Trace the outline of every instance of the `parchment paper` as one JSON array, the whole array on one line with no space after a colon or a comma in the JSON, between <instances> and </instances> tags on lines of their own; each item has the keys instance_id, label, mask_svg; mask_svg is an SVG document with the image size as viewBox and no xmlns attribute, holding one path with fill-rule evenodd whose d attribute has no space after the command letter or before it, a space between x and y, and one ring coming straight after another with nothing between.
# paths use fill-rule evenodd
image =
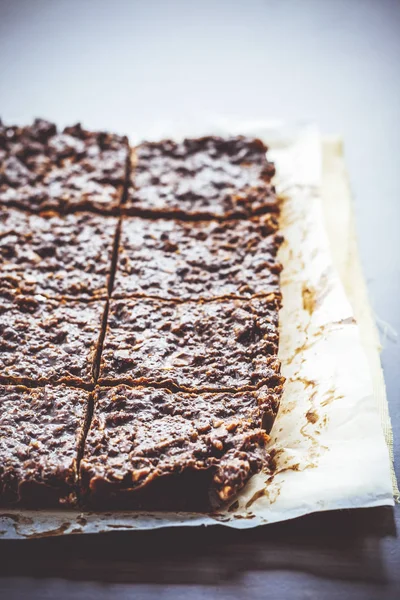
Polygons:
<instances>
[{"instance_id":1,"label":"parchment paper","mask_svg":"<svg viewBox=\"0 0 400 600\"><path fill-rule=\"evenodd\" d=\"M186 135L199 135L205 133L243 133L260 137L271 147L270 154L277 167L276 187L282 198L282 230L285 238L280 257L284 266L282 277L283 308L280 314L282 371L287 380L279 414L272 431L270 446L275 455L276 469L273 475L262 473L254 476L236 501L222 511L213 514L155 513L82 513L74 511L32 511L10 510L0 513L0 536L8 538L44 537L50 535L100 532L121 529L149 529L169 526L222 524L236 528L246 528L289 519L313 512L335 509L393 505L393 491L398 493L395 480L391 481L391 462L382 424L390 447L391 431L378 349L379 343L369 306L358 258L347 185L344 175L340 143L336 141L327 144L323 155L320 134L315 126L288 127L261 123L245 124L238 122L210 127L204 130L183 128ZM173 130L157 131L144 137L178 136L176 125ZM322 194L322 163L323 157L325 186ZM329 240L324 222L329 224Z\"/></svg>"},{"instance_id":2,"label":"parchment paper","mask_svg":"<svg viewBox=\"0 0 400 600\"><path fill-rule=\"evenodd\" d=\"M381 346L378 331L369 302L367 289L363 275L358 251L349 181L343 154L343 144L341 138L336 136L323 139L322 199L325 218L325 223L329 239L334 264L338 271L353 309L360 330L361 338L368 360L374 392L385 438L390 453L393 494L396 501L400 502L400 495L393 465L393 436L388 407L384 377L380 361Z\"/></svg>"}]
</instances>

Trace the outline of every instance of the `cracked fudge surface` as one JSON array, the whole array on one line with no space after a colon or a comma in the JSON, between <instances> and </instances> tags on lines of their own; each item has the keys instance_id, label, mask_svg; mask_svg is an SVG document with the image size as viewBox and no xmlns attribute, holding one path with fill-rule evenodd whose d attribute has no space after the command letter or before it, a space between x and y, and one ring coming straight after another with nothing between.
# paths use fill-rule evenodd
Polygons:
<instances>
[{"instance_id":1,"label":"cracked fudge surface","mask_svg":"<svg viewBox=\"0 0 400 600\"><path fill-rule=\"evenodd\" d=\"M82 302L74 301L55 302L38 295L33 297L17 295L1 295L0 300L0 384L29 383L68 382L86 386L93 382L92 372L100 334L105 301Z\"/></svg>"},{"instance_id":2,"label":"cracked fudge surface","mask_svg":"<svg viewBox=\"0 0 400 600\"><path fill-rule=\"evenodd\" d=\"M55 124L37 118L31 126L21 127L0 125L0 204L21 208L31 211L54 210L61 212L86 209L109 213L117 210L121 202L123 186L125 182L129 151L127 138L106 132L91 132L84 129L78 124L64 129L62 133L57 132Z\"/></svg>"},{"instance_id":3,"label":"cracked fudge surface","mask_svg":"<svg viewBox=\"0 0 400 600\"><path fill-rule=\"evenodd\" d=\"M106 507L114 504L129 507L137 506L187 509L204 508L209 504L218 503L231 499L254 473L267 466L270 459L264 447L268 437L265 431L266 421L270 429L277 412L282 388L280 383L273 389L263 388L252 392L195 394L143 387L131 388L123 385L111 388L97 388L94 415L88 435L81 465L81 476L83 491L89 502ZM189 479L191 486L186 485Z\"/></svg>"},{"instance_id":4,"label":"cracked fudge surface","mask_svg":"<svg viewBox=\"0 0 400 600\"><path fill-rule=\"evenodd\" d=\"M0 386L0 505L18 504L41 507L73 502L76 479L76 466L78 446L82 432L88 395L85 391L60 385L31 389L21 386Z\"/></svg>"},{"instance_id":5,"label":"cracked fudge surface","mask_svg":"<svg viewBox=\"0 0 400 600\"><path fill-rule=\"evenodd\" d=\"M0 122L0 505L25 505L42 508L76 504L76 490L88 507L203 510L231 500L252 475L271 464L265 445L277 412L283 385L278 357L280 292L278 251L281 241L277 221L278 203L273 184L274 167L266 158L266 148L261 141L240 136L224 139L216 137L142 144L132 151L133 170L130 175L128 138L106 133L90 132L77 125L58 133L54 124L37 119L30 127L6 127ZM122 231L112 215L122 213ZM113 299L106 300L114 279ZM83 452L80 472L76 463Z\"/></svg>"},{"instance_id":6,"label":"cracked fudge surface","mask_svg":"<svg viewBox=\"0 0 400 600\"><path fill-rule=\"evenodd\" d=\"M143 214L174 215L209 218L247 217L271 211L278 211L277 198L271 180L275 172L274 166L266 158L267 149L260 140L238 136L229 138L211 137L187 139L180 143L169 140L152 143L144 143L136 147L132 154L132 166L131 184L125 208L129 214Z\"/></svg>"},{"instance_id":7,"label":"cracked fudge surface","mask_svg":"<svg viewBox=\"0 0 400 600\"><path fill-rule=\"evenodd\" d=\"M189 222L163 219L145 221L137 217L127 217L123 220L117 268L114 284L113 296L118 298L136 295L185 300L228 296L237 297L251 297L255 295L274 293L279 294L279 275L281 267L276 255L282 239L277 233L278 225L275 215L266 215L259 218L244 221L236 220L220 222L214 221Z\"/></svg>"},{"instance_id":8,"label":"cracked fudge surface","mask_svg":"<svg viewBox=\"0 0 400 600\"><path fill-rule=\"evenodd\" d=\"M275 381L279 373L280 365L277 357L279 333L278 328L279 300L273 296L246 301L240 300L221 300L202 303L190 302L178 303L148 299L116 299L111 301L100 367L99 381L108 385L118 382L123 383L171 384L190 391L233 389L258 386L262 383Z\"/></svg>"},{"instance_id":9,"label":"cracked fudge surface","mask_svg":"<svg viewBox=\"0 0 400 600\"><path fill-rule=\"evenodd\" d=\"M106 295L117 223L116 217L105 217L88 213L78 213L61 216L51 213L39 215L31 214L9 208L0 210L0 290L11 289L24 294L40 294L54 298L73 297L84 299Z\"/></svg>"}]
</instances>

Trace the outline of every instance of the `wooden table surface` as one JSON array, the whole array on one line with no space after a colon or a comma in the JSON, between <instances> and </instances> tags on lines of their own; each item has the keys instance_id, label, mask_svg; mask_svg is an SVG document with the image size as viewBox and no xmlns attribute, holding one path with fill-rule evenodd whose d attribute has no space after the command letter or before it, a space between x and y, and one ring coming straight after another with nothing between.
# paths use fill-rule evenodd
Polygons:
<instances>
[{"instance_id":1,"label":"wooden table surface","mask_svg":"<svg viewBox=\"0 0 400 600\"><path fill-rule=\"evenodd\" d=\"M108 128L123 132L148 131L158 121L219 115L257 118L316 119L324 133L343 133L355 203L360 249L371 301L382 332L382 357L395 436L395 459L400 465L400 347L396 332L400 332L400 238L397 232L400 220L400 2L396 0L247 0L159 1L112 0L0 0L0 111L4 122L24 122L41 115L62 125L80 120L88 127ZM400 543L396 531L400 526L400 506L390 508L327 513L248 531L231 531L221 527L144 532L0 542L0 599L33 598L160 598L164 599L289 598L387 599L400 597Z\"/></svg>"}]
</instances>

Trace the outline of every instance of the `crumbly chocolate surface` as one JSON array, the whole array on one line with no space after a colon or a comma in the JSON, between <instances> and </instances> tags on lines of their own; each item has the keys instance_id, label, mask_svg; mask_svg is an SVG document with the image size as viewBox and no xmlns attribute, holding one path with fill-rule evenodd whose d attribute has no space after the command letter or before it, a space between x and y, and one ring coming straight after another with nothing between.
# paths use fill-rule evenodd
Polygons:
<instances>
[{"instance_id":1,"label":"crumbly chocolate surface","mask_svg":"<svg viewBox=\"0 0 400 600\"><path fill-rule=\"evenodd\" d=\"M75 297L82 299L106 296L112 259L113 245L117 227L117 219L88 213L80 213L58 216L53 213L38 215L3 207L0 211L0 290L10 289L23 294L41 294L51 298Z\"/></svg>"},{"instance_id":2,"label":"crumbly chocolate surface","mask_svg":"<svg viewBox=\"0 0 400 600\"><path fill-rule=\"evenodd\" d=\"M196 139L186 139L181 144L169 140L153 143L143 143L134 150L132 161L133 165L131 186L124 209L131 214L147 214L174 215L209 218L247 217L271 211L277 211L277 199L271 180L275 172L273 164L266 160L266 148L260 140L242 137L223 138L210 136Z\"/></svg>"},{"instance_id":3,"label":"crumbly chocolate surface","mask_svg":"<svg viewBox=\"0 0 400 600\"><path fill-rule=\"evenodd\" d=\"M163 219L145 222L137 217L127 217L123 220L117 269L115 278L113 296L118 298L138 295L158 297L168 299L206 299L225 296L244 297L272 293L279 294L279 275L281 267L276 255L282 239L277 232L278 224L275 215L266 215L252 220L212 221L189 222Z\"/></svg>"},{"instance_id":4,"label":"crumbly chocolate surface","mask_svg":"<svg viewBox=\"0 0 400 600\"><path fill-rule=\"evenodd\" d=\"M92 371L100 333L105 301L81 302L76 301L58 302L48 300L42 296L26 297L19 295L2 296L0 298L0 384L66 382L87 385L93 382Z\"/></svg>"},{"instance_id":5,"label":"crumbly chocolate surface","mask_svg":"<svg viewBox=\"0 0 400 600\"><path fill-rule=\"evenodd\" d=\"M263 388L252 392L191 394L143 387L131 388L123 385L118 387L97 389L94 415L86 442L81 468L82 487L88 501L106 507L114 504L129 507L141 505L166 508L170 502L174 509L204 509L207 505L229 500L238 492L252 475L268 465L269 457L265 449L266 440L265 423L270 428L278 409L281 384L273 389ZM154 492L159 483L164 481L162 496ZM192 485L180 487L182 481L187 483L188 476Z\"/></svg>"},{"instance_id":6,"label":"crumbly chocolate surface","mask_svg":"<svg viewBox=\"0 0 400 600\"><path fill-rule=\"evenodd\" d=\"M120 205L129 154L127 138L104 132L90 132L77 125L65 128L60 134L54 124L37 118L31 126L21 127L0 125L0 204L21 208L36 212L44 210L52 210L63 212L86 209L109 213L115 212Z\"/></svg>"},{"instance_id":7,"label":"crumbly chocolate surface","mask_svg":"<svg viewBox=\"0 0 400 600\"><path fill-rule=\"evenodd\" d=\"M278 317L279 301L272 296L248 301L236 300L221 300L202 303L191 302L179 303L146 299L111 300L107 328L101 360L99 381L108 384L119 382L127 383L170 384L192 391L207 390L236 389L276 381L280 367L277 357L279 335L278 328Z\"/></svg>"},{"instance_id":8,"label":"crumbly chocolate surface","mask_svg":"<svg viewBox=\"0 0 400 600\"><path fill-rule=\"evenodd\" d=\"M90 132L77 125L58 132L53 123L38 119L29 127L0 126L0 504L42 507L73 504L79 491L81 507L205 510L231 500L253 474L270 465L266 442L278 409L283 384L278 356L280 291L277 253L282 239L277 228L278 202L272 182L275 167L266 158L266 148L260 140L239 136L225 139L214 137L142 144L131 151L132 169L127 138L102 132ZM83 452L80 474L76 464ZM121 235L116 217L121 217Z\"/></svg>"},{"instance_id":9,"label":"crumbly chocolate surface","mask_svg":"<svg viewBox=\"0 0 400 600\"><path fill-rule=\"evenodd\" d=\"M0 505L10 505L17 504L42 507L70 503L74 501L78 445L82 431L88 396L86 391L61 386L30 389L20 386L0 386Z\"/></svg>"}]
</instances>

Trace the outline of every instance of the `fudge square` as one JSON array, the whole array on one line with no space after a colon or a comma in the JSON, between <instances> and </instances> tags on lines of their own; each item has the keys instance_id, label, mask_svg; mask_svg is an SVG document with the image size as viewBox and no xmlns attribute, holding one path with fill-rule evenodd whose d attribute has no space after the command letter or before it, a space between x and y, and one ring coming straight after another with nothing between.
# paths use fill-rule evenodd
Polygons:
<instances>
[{"instance_id":1,"label":"fudge square","mask_svg":"<svg viewBox=\"0 0 400 600\"><path fill-rule=\"evenodd\" d=\"M85 299L107 295L114 242L117 226L117 218L86 213L77 213L59 216L53 213L31 214L9 208L0 209L0 289L10 289L20 293L32 295L41 294L51 298L75 297Z\"/></svg>"},{"instance_id":2,"label":"fudge square","mask_svg":"<svg viewBox=\"0 0 400 600\"><path fill-rule=\"evenodd\" d=\"M262 468L268 468L271 459L265 448L270 429L277 413L282 387L282 379L275 388L264 387L255 391L192 394L148 387L130 387L123 385L107 388L98 388L96 392L94 414L87 438L81 466L82 492L86 502L101 508L116 506L127 508L139 507L178 510L203 510L213 505L228 501L242 488L251 476Z\"/></svg>"},{"instance_id":3,"label":"fudge square","mask_svg":"<svg viewBox=\"0 0 400 600\"><path fill-rule=\"evenodd\" d=\"M120 240L118 260L113 293L113 297L146 296L183 300L196 299L210 299L214 297L249 297L272 293L279 294L279 275L282 268L276 256L282 240L278 232L278 222L276 216L270 214L249 220L213 221L190 222L164 219L146 220L136 217L127 217L123 220Z\"/></svg>"},{"instance_id":4,"label":"fudge square","mask_svg":"<svg viewBox=\"0 0 400 600\"><path fill-rule=\"evenodd\" d=\"M4 294L0 296L0 384L66 382L89 386L93 381L93 371L106 301L81 302L75 301L56 302L39 295L30 297L20 295Z\"/></svg>"},{"instance_id":5,"label":"fudge square","mask_svg":"<svg viewBox=\"0 0 400 600\"><path fill-rule=\"evenodd\" d=\"M271 180L275 172L274 166L266 158L267 149L260 140L241 136L226 138L208 136L196 139L187 139L179 143L169 140L152 143L144 143L133 149L131 181L126 204L123 208L130 214L181 216L216 218L245 217L278 210L278 200Z\"/></svg>"},{"instance_id":6,"label":"fudge square","mask_svg":"<svg viewBox=\"0 0 400 600\"><path fill-rule=\"evenodd\" d=\"M23 127L0 125L0 204L21 208L34 212L45 210L55 210L59 212L88 209L108 213L116 212L121 202L129 158L128 138L105 132L93 132L83 129L80 124L65 128L61 134L53 123L37 118L32 125Z\"/></svg>"},{"instance_id":7,"label":"fudge square","mask_svg":"<svg viewBox=\"0 0 400 600\"><path fill-rule=\"evenodd\" d=\"M279 336L278 325L279 299L273 296L248 300L220 300L201 303L193 302L178 303L144 298L111 300L107 326L100 366L99 382L106 384L122 383L133 384L171 384L190 391L253 388L267 382L273 386L279 376L280 364L277 358Z\"/></svg>"},{"instance_id":8,"label":"fudge square","mask_svg":"<svg viewBox=\"0 0 400 600\"><path fill-rule=\"evenodd\" d=\"M4 386L0 385L0 505L19 505L36 506L40 508L73 503L75 498L78 447L81 441L89 392L63 385L28 388L21 386Z\"/></svg>"}]
</instances>

